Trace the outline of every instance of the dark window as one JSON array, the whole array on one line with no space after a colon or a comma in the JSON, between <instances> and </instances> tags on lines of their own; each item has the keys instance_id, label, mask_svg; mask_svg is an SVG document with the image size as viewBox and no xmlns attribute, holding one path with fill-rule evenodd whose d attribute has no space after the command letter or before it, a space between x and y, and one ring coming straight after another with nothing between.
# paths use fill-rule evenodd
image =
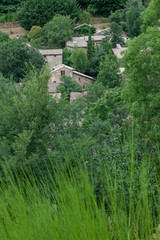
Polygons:
<instances>
[{"instance_id":1,"label":"dark window","mask_svg":"<svg viewBox=\"0 0 160 240\"><path fill-rule=\"evenodd\" d=\"M61 76L65 75L65 71L61 71Z\"/></svg>"}]
</instances>

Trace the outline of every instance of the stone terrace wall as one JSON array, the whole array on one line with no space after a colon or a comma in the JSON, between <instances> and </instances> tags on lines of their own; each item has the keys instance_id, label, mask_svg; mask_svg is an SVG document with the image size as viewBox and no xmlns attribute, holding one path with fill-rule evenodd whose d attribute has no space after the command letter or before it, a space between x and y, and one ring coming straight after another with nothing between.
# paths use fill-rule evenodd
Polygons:
<instances>
[{"instance_id":1,"label":"stone terrace wall","mask_svg":"<svg viewBox=\"0 0 160 240\"><path fill-rule=\"evenodd\" d=\"M5 23L0 23L0 28L11 28L20 27L20 26L19 22L7 22Z\"/></svg>"}]
</instances>

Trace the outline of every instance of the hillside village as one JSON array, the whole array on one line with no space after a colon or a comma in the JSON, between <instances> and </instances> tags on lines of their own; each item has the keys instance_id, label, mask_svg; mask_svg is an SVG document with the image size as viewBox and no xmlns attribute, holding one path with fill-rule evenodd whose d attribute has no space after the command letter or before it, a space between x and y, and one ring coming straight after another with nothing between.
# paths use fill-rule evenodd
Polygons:
<instances>
[{"instance_id":1,"label":"hillside village","mask_svg":"<svg viewBox=\"0 0 160 240\"><path fill-rule=\"evenodd\" d=\"M46 0L1 0L0 5L0 240L139 240L160 239L160 171L160 29L160 0Z\"/></svg>"}]
</instances>

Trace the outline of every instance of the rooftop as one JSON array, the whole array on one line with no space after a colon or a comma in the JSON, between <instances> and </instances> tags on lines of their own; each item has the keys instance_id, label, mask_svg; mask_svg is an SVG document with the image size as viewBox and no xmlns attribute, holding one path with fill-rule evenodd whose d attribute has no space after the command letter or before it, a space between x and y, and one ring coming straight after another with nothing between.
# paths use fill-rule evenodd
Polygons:
<instances>
[{"instance_id":1,"label":"rooftop","mask_svg":"<svg viewBox=\"0 0 160 240\"><path fill-rule=\"evenodd\" d=\"M87 48L88 36L83 36L85 37L73 37L71 41L70 39L66 44L68 47L72 47L77 46L83 48ZM102 35L103 36L92 36L92 39L95 43L101 41L106 37Z\"/></svg>"},{"instance_id":2,"label":"rooftop","mask_svg":"<svg viewBox=\"0 0 160 240\"><path fill-rule=\"evenodd\" d=\"M43 55L62 55L63 51L62 49L39 49L39 52Z\"/></svg>"}]
</instances>

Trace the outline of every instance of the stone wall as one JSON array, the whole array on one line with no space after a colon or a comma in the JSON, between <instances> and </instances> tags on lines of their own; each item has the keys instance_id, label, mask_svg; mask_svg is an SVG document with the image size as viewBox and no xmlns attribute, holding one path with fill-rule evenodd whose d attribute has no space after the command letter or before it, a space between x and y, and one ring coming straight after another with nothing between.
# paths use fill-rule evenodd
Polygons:
<instances>
[{"instance_id":1,"label":"stone wall","mask_svg":"<svg viewBox=\"0 0 160 240\"><path fill-rule=\"evenodd\" d=\"M58 65L62 64L62 55L53 55L49 56L49 55L45 57L46 61L50 64L50 68L52 71L54 67Z\"/></svg>"},{"instance_id":2,"label":"stone wall","mask_svg":"<svg viewBox=\"0 0 160 240\"><path fill-rule=\"evenodd\" d=\"M87 83L91 83L93 82L89 79L83 76L77 74L73 72L73 80L75 81L82 86Z\"/></svg>"},{"instance_id":3,"label":"stone wall","mask_svg":"<svg viewBox=\"0 0 160 240\"><path fill-rule=\"evenodd\" d=\"M72 101L75 100L79 97L82 97L87 94L86 90L85 92L71 92L70 95L70 103L74 102Z\"/></svg>"},{"instance_id":4,"label":"stone wall","mask_svg":"<svg viewBox=\"0 0 160 240\"><path fill-rule=\"evenodd\" d=\"M59 69L61 70L54 71L51 75L51 77L48 84L49 90L49 92L56 92L56 90L59 85L61 81L60 80L61 76L61 72L64 71L66 76L68 76L72 77L72 70L68 69L64 67L62 68Z\"/></svg>"},{"instance_id":5,"label":"stone wall","mask_svg":"<svg viewBox=\"0 0 160 240\"><path fill-rule=\"evenodd\" d=\"M20 27L20 26L19 22L7 22L5 23L0 23L0 28L13 28Z\"/></svg>"}]
</instances>

